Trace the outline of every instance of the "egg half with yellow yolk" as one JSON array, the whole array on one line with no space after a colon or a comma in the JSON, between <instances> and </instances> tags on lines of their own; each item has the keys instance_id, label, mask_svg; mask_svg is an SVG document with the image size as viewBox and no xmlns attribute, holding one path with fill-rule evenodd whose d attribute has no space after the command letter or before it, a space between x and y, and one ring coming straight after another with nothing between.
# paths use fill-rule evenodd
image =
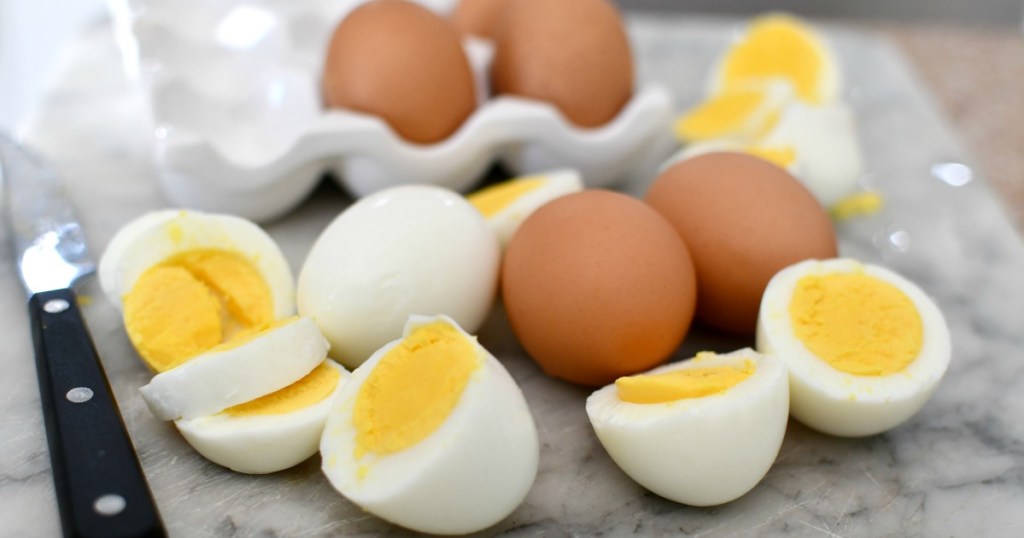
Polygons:
<instances>
[{"instance_id":1,"label":"egg half with yellow yolk","mask_svg":"<svg viewBox=\"0 0 1024 538\"><path fill-rule=\"evenodd\" d=\"M616 464L638 484L663 497L681 503L697 506L717 505L736 499L755 487L767 473L780 449L788 417L788 387L784 365L778 358L743 349L726 354L700 353L692 359L661 366L645 373L621 378L595 392L587 399L586 410L597 437Z\"/></svg>"},{"instance_id":2,"label":"egg half with yellow yolk","mask_svg":"<svg viewBox=\"0 0 1024 538\"><path fill-rule=\"evenodd\" d=\"M571 169L562 169L534 175L515 178L489 186L467 195L468 200L485 218L488 225L498 238L503 249L524 220L543 205L561 196L582 190L583 184L578 172Z\"/></svg>"},{"instance_id":3,"label":"egg half with yellow yolk","mask_svg":"<svg viewBox=\"0 0 1024 538\"><path fill-rule=\"evenodd\" d=\"M951 355L950 335L945 320L937 306L918 286L891 270L851 259L806 260L782 270L768 283L762 300L757 329L757 348L762 352L776 354L787 364L790 378L792 415L806 425L823 432L840 436L864 436L880 433L901 424L921 409L934 391L946 371Z\"/></svg>"},{"instance_id":4,"label":"egg half with yellow yolk","mask_svg":"<svg viewBox=\"0 0 1024 538\"><path fill-rule=\"evenodd\" d=\"M195 450L213 462L239 472L254 474L270 473L289 468L309 458L318 451L320 438L332 401L348 374L344 368L328 359L323 361L306 376L286 387L251 401L236 405L214 414L191 419L180 419L175 422L177 429Z\"/></svg>"},{"instance_id":5,"label":"egg half with yellow yolk","mask_svg":"<svg viewBox=\"0 0 1024 538\"><path fill-rule=\"evenodd\" d=\"M463 534L484 529L506 517L522 502L534 481L538 464L539 448L536 428L522 392L501 364L450 318L411 316L401 338L383 346L353 372L336 397L320 443L324 474L342 495L365 510L398 525L418 531L441 534Z\"/></svg>"},{"instance_id":6,"label":"egg half with yellow yolk","mask_svg":"<svg viewBox=\"0 0 1024 538\"><path fill-rule=\"evenodd\" d=\"M303 378L327 357L329 345L312 319L293 317L278 321L262 329L215 347L173 368L158 374L139 390L151 411L159 420L189 419L217 413L227 408L253 400L281 389Z\"/></svg>"},{"instance_id":7,"label":"egg half with yellow yolk","mask_svg":"<svg viewBox=\"0 0 1024 538\"><path fill-rule=\"evenodd\" d=\"M251 222L234 216L167 210L144 215L124 226L111 241L100 262L100 281L110 301L122 310L126 330L133 345L147 365L157 372L166 371L216 346L245 335L294 313L294 283L290 267L276 243L260 228Z\"/></svg>"}]
</instances>

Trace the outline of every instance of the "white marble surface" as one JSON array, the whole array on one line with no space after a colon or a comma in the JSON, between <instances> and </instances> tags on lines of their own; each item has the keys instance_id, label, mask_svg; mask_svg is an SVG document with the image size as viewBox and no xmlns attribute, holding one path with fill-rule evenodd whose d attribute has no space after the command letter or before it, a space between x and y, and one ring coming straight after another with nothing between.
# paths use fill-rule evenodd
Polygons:
<instances>
[{"instance_id":1,"label":"white marble surface","mask_svg":"<svg viewBox=\"0 0 1024 538\"><path fill-rule=\"evenodd\" d=\"M913 420L883 435L854 441L821 435L791 421L777 462L759 487L737 501L716 508L694 508L669 502L644 491L616 468L593 436L582 406L589 391L545 377L516 344L499 308L481 331L480 340L502 360L522 386L538 424L542 446L540 472L527 500L515 513L483 534L558 535L689 534L703 536L1018 536L1024 534L1024 341L1024 247L988 186L976 175L959 187L943 181L932 172L935 163L971 163L926 94L890 46L867 36L830 28L848 69L849 95L857 110L872 182L884 195L888 206L879 214L839 225L841 253L884 264L905 274L935 297L951 326L954 354L950 369L934 397ZM116 313L92 280L81 291L93 298L84 311L171 536L282 536L371 535L402 532L361 511L336 494L320 474L317 457L289 471L259 478L236 474L200 459L169 426L152 418L136 390L149 376L130 348ZM104 28L97 28L81 39L54 93L48 98L28 133L28 141L52 159L67 181L94 250L100 252L117 228L133 216L163 205L149 154L150 140L140 102L121 77L116 50ZM27 318L8 249L0 258L0 320L5 328L0 393L0 536L54 536L59 528L38 398ZM713 53L724 43L732 26L729 22L679 19L634 19L631 24L644 78L661 81L674 90L680 108L695 101ZM327 184L294 213L268 226L297 271L316 234L349 202L345 195ZM681 359L704 347L726 351L749 343L696 330L677 353ZM639 194L645 185L629 185L624 189Z\"/></svg>"}]
</instances>

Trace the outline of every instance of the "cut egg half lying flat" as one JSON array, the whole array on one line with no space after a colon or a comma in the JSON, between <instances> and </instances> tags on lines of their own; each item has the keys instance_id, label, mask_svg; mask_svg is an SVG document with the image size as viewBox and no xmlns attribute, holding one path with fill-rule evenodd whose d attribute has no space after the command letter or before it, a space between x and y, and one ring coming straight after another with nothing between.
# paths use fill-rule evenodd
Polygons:
<instances>
[{"instance_id":1,"label":"cut egg half lying flat","mask_svg":"<svg viewBox=\"0 0 1024 538\"><path fill-rule=\"evenodd\" d=\"M189 444L199 453L215 463L239 472L254 474L265 474L289 468L309 458L318 451L320 439L331 403L349 372L329 359L324 361L303 378L288 386L254 400L230 407L216 414L190 419L180 419L175 422L176 427Z\"/></svg>"},{"instance_id":2,"label":"cut egg half lying flat","mask_svg":"<svg viewBox=\"0 0 1024 538\"><path fill-rule=\"evenodd\" d=\"M790 379L792 415L806 425L823 432L840 436L865 436L879 433L899 425L920 410L936 388L947 368L951 353L949 329L938 307L918 286L896 273L885 268L848 259L807 260L782 270L769 283L762 299L757 329L757 347L759 351L778 355L787 365Z\"/></svg>"},{"instance_id":3,"label":"cut egg half lying flat","mask_svg":"<svg viewBox=\"0 0 1024 538\"><path fill-rule=\"evenodd\" d=\"M382 347L352 373L335 399L320 444L325 476L342 495L365 510L398 525L418 531L442 534L463 534L487 528L511 513L523 501L535 478L540 454L536 429L522 392L501 364L450 318L411 316L401 338Z\"/></svg>"},{"instance_id":4,"label":"cut egg half lying flat","mask_svg":"<svg viewBox=\"0 0 1024 538\"><path fill-rule=\"evenodd\" d=\"M759 354L748 348L726 354L700 353L693 359L661 366L643 374L620 378L616 382L596 391L587 399L586 410L597 437L613 460L625 473L642 486L667 499L695 506L707 506L725 503L744 495L759 483L776 459L786 429L789 397L785 366L777 357Z\"/></svg>"},{"instance_id":5,"label":"cut egg half lying flat","mask_svg":"<svg viewBox=\"0 0 1024 538\"><path fill-rule=\"evenodd\" d=\"M250 401L283 388L304 377L327 357L329 345L311 318L289 318L272 324L263 330L218 346L176 367L156 375L140 391L153 414L161 420L189 419L213 414L235 405Z\"/></svg>"},{"instance_id":6,"label":"cut egg half lying flat","mask_svg":"<svg viewBox=\"0 0 1024 538\"><path fill-rule=\"evenodd\" d=\"M259 226L238 217L177 210L148 213L127 224L115 235L100 262L100 281L109 300L122 311L126 330L133 345L147 365L157 372L168 370L208 350L294 313L294 284L290 267L276 243Z\"/></svg>"},{"instance_id":7,"label":"cut egg half lying flat","mask_svg":"<svg viewBox=\"0 0 1024 538\"><path fill-rule=\"evenodd\" d=\"M541 206L561 196L582 190L583 184L578 172L571 169L564 169L509 180L486 187L467 196L468 201L485 217L488 225L498 238L504 248L523 221Z\"/></svg>"}]
</instances>

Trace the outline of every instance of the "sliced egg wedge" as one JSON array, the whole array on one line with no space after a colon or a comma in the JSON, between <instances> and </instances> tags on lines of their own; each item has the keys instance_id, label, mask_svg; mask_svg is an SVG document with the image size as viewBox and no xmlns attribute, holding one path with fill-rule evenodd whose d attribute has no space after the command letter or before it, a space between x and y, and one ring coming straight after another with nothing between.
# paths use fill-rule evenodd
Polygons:
<instances>
[{"instance_id":1,"label":"sliced egg wedge","mask_svg":"<svg viewBox=\"0 0 1024 538\"><path fill-rule=\"evenodd\" d=\"M157 372L166 371L220 344L294 313L294 283L290 267L276 243L259 226L238 217L187 211L160 211L144 215L126 225L115 235L100 262L101 284L113 304L122 310L128 336L144 362Z\"/></svg>"},{"instance_id":2,"label":"sliced egg wedge","mask_svg":"<svg viewBox=\"0 0 1024 538\"><path fill-rule=\"evenodd\" d=\"M484 188L468 195L467 199L485 218L488 225L499 239L501 246L505 247L521 223L531 214L541 206L561 196L582 190L583 184L578 172L571 169L563 169L530 176L515 178Z\"/></svg>"},{"instance_id":3,"label":"sliced egg wedge","mask_svg":"<svg viewBox=\"0 0 1024 538\"><path fill-rule=\"evenodd\" d=\"M793 87L798 98L806 102L818 104L830 102L838 97L842 76L839 64L828 42L806 22L793 16L784 14L768 14L753 19L740 40L732 45L719 60L710 83L711 94L716 94L728 88L742 87L751 83L778 78L788 81Z\"/></svg>"},{"instance_id":4,"label":"sliced egg wedge","mask_svg":"<svg viewBox=\"0 0 1024 538\"><path fill-rule=\"evenodd\" d=\"M864 163L852 110L847 105L837 102L824 105L813 105L793 101L781 111L778 121L756 143L761 146L791 148L799 162L798 178L826 208L830 208L857 191L859 181L864 173Z\"/></svg>"},{"instance_id":5,"label":"sliced egg wedge","mask_svg":"<svg viewBox=\"0 0 1024 538\"><path fill-rule=\"evenodd\" d=\"M260 330L215 347L176 367L158 374L140 390L152 413L161 420L191 419L217 413L229 407L247 402L281 389L304 377L327 357L329 345L311 318L287 318Z\"/></svg>"},{"instance_id":6,"label":"sliced egg wedge","mask_svg":"<svg viewBox=\"0 0 1024 538\"><path fill-rule=\"evenodd\" d=\"M761 352L777 354L788 366L791 390L791 413L799 421L822 432L840 436L864 436L880 433L901 424L920 410L936 388L947 368L951 353L950 333L937 305L918 286L891 270L851 259L805 260L781 271L768 283L761 303L757 331L757 347Z\"/></svg>"},{"instance_id":7,"label":"sliced egg wedge","mask_svg":"<svg viewBox=\"0 0 1024 538\"><path fill-rule=\"evenodd\" d=\"M706 99L677 120L674 126L675 135L682 143L691 143L712 140L732 140L738 142L745 142L755 140L766 133L778 119L782 107L793 98L792 86L784 80L772 79L765 81L758 81L726 88Z\"/></svg>"},{"instance_id":8,"label":"sliced egg wedge","mask_svg":"<svg viewBox=\"0 0 1024 538\"><path fill-rule=\"evenodd\" d=\"M382 347L352 373L335 399L320 444L325 476L342 495L365 510L395 524L418 531L441 534L463 534L485 529L510 514L523 501L535 478L540 454L536 429L522 392L502 365L449 317L411 316L401 338Z\"/></svg>"},{"instance_id":9,"label":"sliced egg wedge","mask_svg":"<svg viewBox=\"0 0 1024 538\"><path fill-rule=\"evenodd\" d=\"M236 405L211 415L174 421L177 429L192 447L210 461L241 473L266 474L289 468L309 458L318 451L320 439L330 406L348 374L344 368L329 359L322 362L308 374L291 385L251 401Z\"/></svg>"},{"instance_id":10,"label":"sliced egg wedge","mask_svg":"<svg viewBox=\"0 0 1024 538\"><path fill-rule=\"evenodd\" d=\"M788 418L788 388L785 366L778 358L742 349L726 354L700 353L693 359L661 366L643 374L620 378L614 383L597 390L587 399L586 410L597 437L615 463L638 484L663 497L681 503L697 506L717 505L739 498L758 484L768 471L780 449Z\"/></svg>"}]
</instances>

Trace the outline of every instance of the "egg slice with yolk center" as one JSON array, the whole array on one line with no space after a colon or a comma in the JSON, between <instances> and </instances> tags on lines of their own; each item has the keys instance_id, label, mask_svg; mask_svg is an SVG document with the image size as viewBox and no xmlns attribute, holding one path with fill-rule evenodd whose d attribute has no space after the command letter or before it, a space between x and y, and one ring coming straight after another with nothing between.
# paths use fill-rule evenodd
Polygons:
<instances>
[{"instance_id":1,"label":"egg slice with yolk center","mask_svg":"<svg viewBox=\"0 0 1024 538\"><path fill-rule=\"evenodd\" d=\"M291 467L307 459L318 451L320 437L332 401L348 374L341 366L330 360L325 360L308 374L290 385L256 399L233 406L211 415L174 421L177 429L195 450L213 462L239 472L254 474L270 473Z\"/></svg>"},{"instance_id":2,"label":"egg slice with yolk center","mask_svg":"<svg viewBox=\"0 0 1024 538\"><path fill-rule=\"evenodd\" d=\"M898 274L882 267L850 259L807 260L782 270L768 284L760 308L757 333L757 347L763 352L776 354L786 362L790 374L792 415L798 420L822 432L843 436L860 436L876 434L894 427L913 416L927 401L947 369L951 351L948 327L938 307L919 287Z\"/></svg>"},{"instance_id":3,"label":"egg slice with yolk center","mask_svg":"<svg viewBox=\"0 0 1024 538\"><path fill-rule=\"evenodd\" d=\"M695 506L717 505L736 499L755 487L769 470L780 449L788 417L788 387L784 365L778 358L743 349L728 354L700 353L695 358L658 367L646 373L622 378L596 391L587 399L586 410L597 437L615 463L638 484L667 499Z\"/></svg>"},{"instance_id":4,"label":"egg slice with yolk center","mask_svg":"<svg viewBox=\"0 0 1024 538\"><path fill-rule=\"evenodd\" d=\"M333 486L351 502L388 521L417 531L444 534L462 534L485 529L508 515L522 502L536 475L539 451L536 429L522 392L501 364L448 317L411 316L402 337L382 347L353 372L336 397L321 439L323 471Z\"/></svg>"}]
</instances>

